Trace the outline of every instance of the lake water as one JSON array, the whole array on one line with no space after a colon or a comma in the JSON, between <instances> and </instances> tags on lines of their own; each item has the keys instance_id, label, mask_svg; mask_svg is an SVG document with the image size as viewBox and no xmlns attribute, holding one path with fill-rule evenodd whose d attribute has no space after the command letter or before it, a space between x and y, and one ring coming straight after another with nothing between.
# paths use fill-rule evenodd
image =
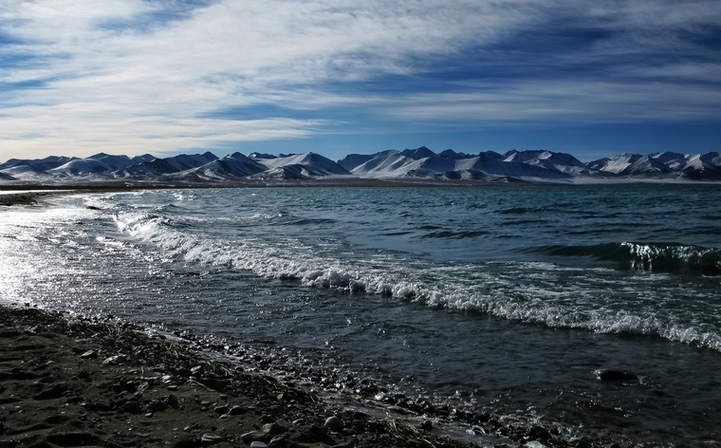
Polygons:
<instances>
[{"instance_id":1,"label":"lake water","mask_svg":"<svg viewBox=\"0 0 721 448\"><path fill-rule=\"evenodd\" d=\"M395 396L419 397L437 407L481 413L523 428L540 425L570 439L582 437L648 446L699 446L721 438L721 191L717 185L629 185L429 187L417 188L286 188L165 190L59 196L43 207L14 207L0 210L0 299L93 316L106 316L193 337L242 360L257 360L259 367L318 391L335 387L349 376L372 378L385 388L370 395L370 400L392 405ZM592 372L599 368L626 370L638 375L639 381L599 382ZM242 359L240 348L264 355ZM475 437L461 421L459 428L472 441Z\"/></svg>"}]
</instances>

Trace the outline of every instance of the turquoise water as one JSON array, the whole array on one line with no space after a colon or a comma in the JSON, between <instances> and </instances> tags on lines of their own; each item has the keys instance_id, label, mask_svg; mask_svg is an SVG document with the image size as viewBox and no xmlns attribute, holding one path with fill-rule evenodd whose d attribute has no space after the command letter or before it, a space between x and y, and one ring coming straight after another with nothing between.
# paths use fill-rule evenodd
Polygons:
<instances>
[{"instance_id":1,"label":"turquoise water","mask_svg":"<svg viewBox=\"0 0 721 448\"><path fill-rule=\"evenodd\" d=\"M245 346L277 358L276 375L284 370L334 369L368 377L448 407L493 414L519 425L552 427L570 438L584 436L653 446L698 444L719 438L721 415L721 209L717 185L599 185L593 186L498 186L463 188L290 188L171 190L58 197L45 208L15 208L0 211L0 251L4 265L3 299L116 318L216 341L222 351ZM601 383L591 374L597 367L629 370L641 377L639 382ZM319 388L310 372L303 379L307 387ZM371 397L387 403L389 391Z\"/></svg>"}]
</instances>

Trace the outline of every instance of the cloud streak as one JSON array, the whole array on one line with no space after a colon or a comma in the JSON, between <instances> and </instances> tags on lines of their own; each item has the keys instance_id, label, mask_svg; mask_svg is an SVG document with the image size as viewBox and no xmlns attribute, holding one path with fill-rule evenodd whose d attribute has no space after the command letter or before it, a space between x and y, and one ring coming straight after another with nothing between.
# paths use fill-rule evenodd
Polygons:
<instances>
[{"instance_id":1,"label":"cloud streak","mask_svg":"<svg viewBox=\"0 0 721 448\"><path fill-rule=\"evenodd\" d=\"M310 140L319 135L354 133L354 129L373 129L374 123L395 123L408 129L412 120L421 120L425 130L438 122L440 133L450 119L469 126L504 125L534 121L592 123L717 120L721 81L718 77L721 5L715 1L668 2L664 1L595 2L591 8L571 1L545 0L483 2L459 0L367 1L288 0L233 2L133 1L117 2L40 0L7 2L0 9L0 157L37 156L45 152L86 155L101 151L168 153L203 148L225 147L233 142Z\"/></svg>"}]
</instances>

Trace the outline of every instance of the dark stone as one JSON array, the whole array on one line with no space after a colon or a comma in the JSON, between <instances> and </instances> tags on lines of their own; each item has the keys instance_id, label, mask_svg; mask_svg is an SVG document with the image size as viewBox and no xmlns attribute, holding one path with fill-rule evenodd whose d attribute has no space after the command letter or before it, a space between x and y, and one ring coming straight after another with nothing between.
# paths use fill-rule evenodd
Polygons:
<instances>
[{"instance_id":1,"label":"dark stone","mask_svg":"<svg viewBox=\"0 0 721 448\"><path fill-rule=\"evenodd\" d=\"M431 431L433 428L432 422L430 420L426 420L419 425L419 428L426 431Z\"/></svg>"},{"instance_id":2,"label":"dark stone","mask_svg":"<svg viewBox=\"0 0 721 448\"><path fill-rule=\"evenodd\" d=\"M248 412L248 409L245 408L241 406L235 405L230 408L227 413L230 415L240 415L244 414Z\"/></svg>"},{"instance_id":3,"label":"dark stone","mask_svg":"<svg viewBox=\"0 0 721 448\"><path fill-rule=\"evenodd\" d=\"M607 369L598 369L593 372L596 377L601 381L607 382L614 381L634 381L638 380L638 376L630 372Z\"/></svg>"},{"instance_id":4,"label":"dark stone","mask_svg":"<svg viewBox=\"0 0 721 448\"><path fill-rule=\"evenodd\" d=\"M285 433L288 429L287 427L277 422L272 423L264 424L262 430L266 433L273 436Z\"/></svg>"},{"instance_id":5,"label":"dark stone","mask_svg":"<svg viewBox=\"0 0 721 448\"><path fill-rule=\"evenodd\" d=\"M527 434L528 437L534 440L542 441L548 441L552 437L548 430L539 426L535 426L528 429Z\"/></svg>"},{"instance_id":6,"label":"dark stone","mask_svg":"<svg viewBox=\"0 0 721 448\"><path fill-rule=\"evenodd\" d=\"M246 444L250 444L254 441L260 441L264 443L268 443L271 439L271 435L266 432L262 431L252 431L242 435L241 438Z\"/></svg>"},{"instance_id":7,"label":"dark stone","mask_svg":"<svg viewBox=\"0 0 721 448\"><path fill-rule=\"evenodd\" d=\"M344 423L339 417L335 416L332 416L327 418L325 422L324 427L331 431L337 432L342 430L344 427Z\"/></svg>"},{"instance_id":8,"label":"dark stone","mask_svg":"<svg viewBox=\"0 0 721 448\"><path fill-rule=\"evenodd\" d=\"M132 413L136 413L140 411L141 406L138 400L130 400L126 402L119 406L119 411L124 412Z\"/></svg>"},{"instance_id":9,"label":"dark stone","mask_svg":"<svg viewBox=\"0 0 721 448\"><path fill-rule=\"evenodd\" d=\"M211 446L222 442L225 441L225 437L219 435L208 433L201 435L201 439L200 441L202 446Z\"/></svg>"},{"instance_id":10,"label":"dark stone","mask_svg":"<svg viewBox=\"0 0 721 448\"><path fill-rule=\"evenodd\" d=\"M174 409L178 409L179 405L179 401L177 396L176 396L172 394L166 398L166 404Z\"/></svg>"}]
</instances>

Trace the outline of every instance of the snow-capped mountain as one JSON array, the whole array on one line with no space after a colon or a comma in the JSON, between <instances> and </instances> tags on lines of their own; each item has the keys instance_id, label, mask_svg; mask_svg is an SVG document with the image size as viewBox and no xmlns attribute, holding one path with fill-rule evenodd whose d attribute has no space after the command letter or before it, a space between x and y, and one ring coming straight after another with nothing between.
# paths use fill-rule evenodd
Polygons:
<instances>
[{"instance_id":1,"label":"snow-capped mountain","mask_svg":"<svg viewBox=\"0 0 721 448\"><path fill-rule=\"evenodd\" d=\"M606 158L595 161L588 164L590 168L608 173L625 176L632 175L641 175L645 176L652 175L660 175L672 173L674 170L665 165L661 162L648 155L632 154L623 154L610 158Z\"/></svg>"},{"instance_id":2,"label":"snow-capped mountain","mask_svg":"<svg viewBox=\"0 0 721 448\"><path fill-rule=\"evenodd\" d=\"M34 181L39 180L48 176L46 171L59 167L75 158L67 157L50 156L42 159L11 159L0 165L0 172L6 176L10 176L12 179Z\"/></svg>"},{"instance_id":3,"label":"snow-capped mountain","mask_svg":"<svg viewBox=\"0 0 721 448\"><path fill-rule=\"evenodd\" d=\"M591 162L586 165L591 168L606 173L610 173L621 176L626 176L650 178L679 178L695 180L721 180L721 152L714 152L703 154L683 154L671 152L664 152L649 155L631 154L624 154Z\"/></svg>"},{"instance_id":4,"label":"snow-capped mountain","mask_svg":"<svg viewBox=\"0 0 721 448\"><path fill-rule=\"evenodd\" d=\"M267 167L259 163L240 153L237 152L222 158L213 160L201 166L187 170L181 171L176 174L169 175L171 178L190 181L219 181L250 176L266 171Z\"/></svg>"},{"instance_id":5,"label":"snow-capped mountain","mask_svg":"<svg viewBox=\"0 0 721 448\"><path fill-rule=\"evenodd\" d=\"M199 155L181 155L163 159L158 158L140 163L114 172L115 177L134 178L160 177L166 175L174 174L200 167L212 161L217 160L217 156L209 152Z\"/></svg>"},{"instance_id":6,"label":"snow-capped mountain","mask_svg":"<svg viewBox=\"0 0 721 448\"><path fill-rule=\"evenodd\" d=\"M267 171L255 174L255 178L296 179L302 179L314 177L329 176L348 176L352 174L337 163L323 156L314 153L280 156L272 156L265 154L252 153L249 158L263 166L267 167Z\"/></svg>"},{"instance_id":7,"label":"snow-capped mountain","mask_svg":"<svg viewBox=\"0 0 721 448\"><path fill-rule=\"evenodd\" d=\"M575 175L591 175L588 167L571 155L546 151L511 151L503 155L490 151L480 153L476 155L470 155L447 150L437 154L424 146L418 149L401 151L393 150L384 151L370 156L352 154L339 161L340 165L352 172L356 176L374 178L437 178L491 180L524 180L561 179L570 178Z\"/></svg>"},{"instance_id":8,"label":"snow-capped mountain","mask_svg":"<svg viewBox=\"0 0 721 448\"><path fill-rule=\"evenodd\" d=\"M100 153L87 158L61 157L49 157L42 159L12 159L0 165L0 181L34 183L99 182L108 181L170 183L231 183L236 181L297 180L320 178L402 179L469 180L500 182L567 182L602 181L606 179L635 180L658 180L677 179L721 181L721 151L702 154L684 154L667 152L648 155L624 154L587 163L583 163L570 154L542 150L536 151L510 151L504 154L488 151L472 154L459 153L449 149L437 153L423 146L415 149L387 150L372 154L351 154L336 162L315 153L282 155L252 153L248 156L236 153L220 158L209 152L163 158L147 155L132 157Z\"/></svg>"}]
</instances>

